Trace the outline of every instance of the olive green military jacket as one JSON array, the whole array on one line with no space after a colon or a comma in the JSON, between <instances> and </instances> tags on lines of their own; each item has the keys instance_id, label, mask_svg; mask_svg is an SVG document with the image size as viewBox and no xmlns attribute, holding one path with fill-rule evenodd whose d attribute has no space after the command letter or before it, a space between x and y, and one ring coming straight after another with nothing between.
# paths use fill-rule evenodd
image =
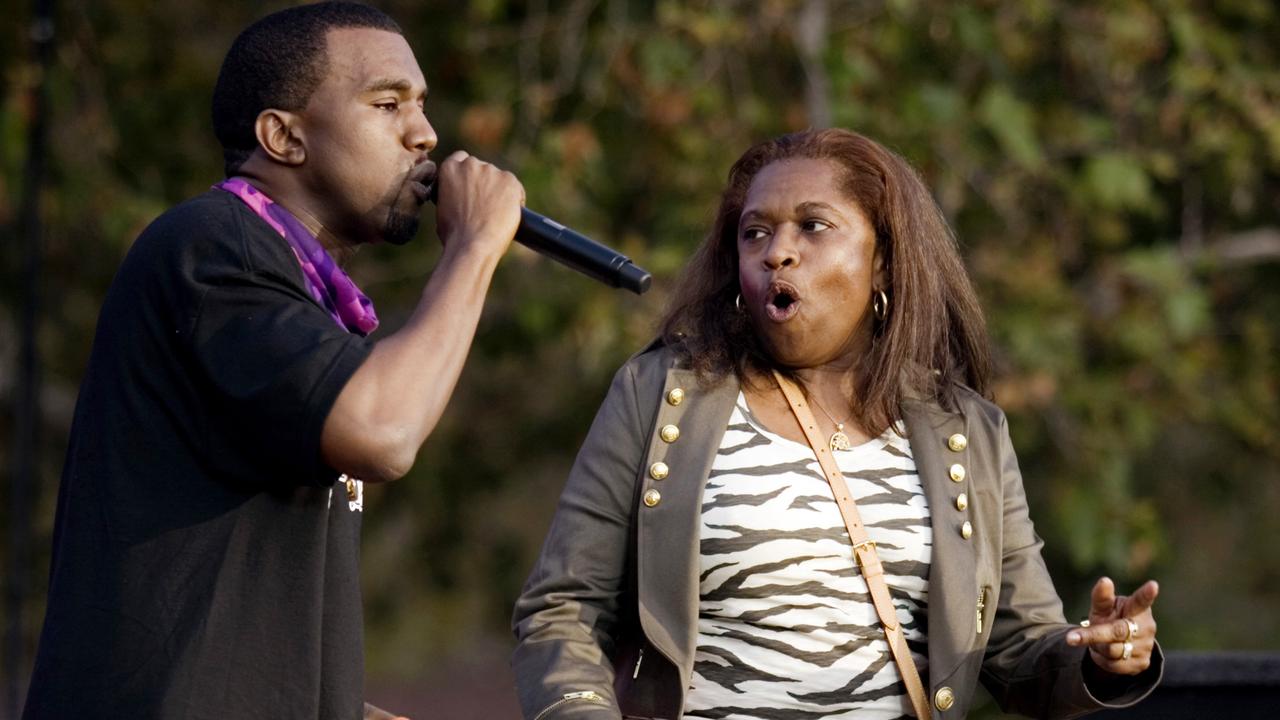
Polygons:
<instances>
[{"instance_id":1,"label":"olive green military jacket","mask_svg":"<svg viewBox=\"0 0 1280 720\"><path fill-rule=\"evenodd\" d=\"M704 485L740 389L733 377L708 387L676 363L670 350L657 347L635 357L619 370L573 466L540 557L515 608L513 621L518 644L512 661L525 720L648 718L680 719L694 664L699 597L699 526ZM909 402L904 417L915 461L930 508L933 539L927 616L928 676L924 681L938 719L964 718L979 678L1004 709L1037 717L1069 718L1104 707L1122 707L1144 698L1160 680L1163 662L1158 646L1150 669L1108 692L1106 704L1087 689L1082 674L1085 650L1066 646L1063 609L1040 554L1041 543L1029 520L1022 482L1001 410L964 388L953 413L931 403Z\"/></svg>"}]
</instances>

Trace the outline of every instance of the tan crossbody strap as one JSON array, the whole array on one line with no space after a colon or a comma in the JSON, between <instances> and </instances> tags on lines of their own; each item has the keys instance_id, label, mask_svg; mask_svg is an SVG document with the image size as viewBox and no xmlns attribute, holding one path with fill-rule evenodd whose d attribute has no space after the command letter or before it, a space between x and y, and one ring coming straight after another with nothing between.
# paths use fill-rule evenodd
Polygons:
<instances>
[{"instance_id":1,"label":"tan crossbody strap","mask_svg":"<svg viewBox=\"0 0 1280 720\"><path fill-rule=\"evenodd\" d=\"M775 370L774 376L789 406L818 461L830 486L852 542L855 556L862 572L896 664L903 679L917 717L926 720L931 717L931 710L917 669L908 649L903 631L885 581L883 568L875 548L875 543L871 541L849 490L826 443L822 438L816 421L801 390L795 383Z\"/></svg>"}]
</instances>

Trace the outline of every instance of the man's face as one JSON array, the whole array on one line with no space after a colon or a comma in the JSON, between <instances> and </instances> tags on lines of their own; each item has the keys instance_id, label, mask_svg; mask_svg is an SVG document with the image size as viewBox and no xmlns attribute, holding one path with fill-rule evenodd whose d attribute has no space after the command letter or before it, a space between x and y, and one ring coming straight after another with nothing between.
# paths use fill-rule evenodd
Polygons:
<instances>
[{"instance_id":1,"label":"man's face","mask_svg":"<svg viewBox=\"0 0 1280 720\"><path fill-rule=\"evenodd\" d=\"M311 209L327 231L344 243L384 241L400 244L409 241L416 233L421 206L427 199L426 185L434 179L435 165L426 160L428 152L436 146L437 138L422 109L427 93L426 82L409 45L401 35L377 29L349 28L329 31L327 36L328 72L300 114L306 159L301 168L305 188L312 198Z\"/></svg>"}]
</instances>

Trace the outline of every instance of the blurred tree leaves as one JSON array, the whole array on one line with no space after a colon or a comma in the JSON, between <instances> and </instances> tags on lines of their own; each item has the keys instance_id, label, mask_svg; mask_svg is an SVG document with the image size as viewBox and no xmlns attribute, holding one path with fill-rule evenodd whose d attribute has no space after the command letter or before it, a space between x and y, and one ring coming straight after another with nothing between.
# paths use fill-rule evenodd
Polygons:
<instances>
[{"instance_id":1,"label":"blurred tree leaves","mask_svg":"<svg viewBox=\"0 0 1280 720\"><path fill-rule=\"evenodd\" d=\"M654 290L642 299L612 292L516 247L500 268L470 362L448 414L405 481L371 492L365 519L371 668L418 667L433 650L504 633L509 607L544 533L563 477L616 365L646 343L675 276L709 225L728 165L752 142L829 117L893 146L919 167L956 229L988 313L1000 370L995 398L1008 410L1032 505L1069 612L1083 611L1093 576L1110 572L1126 588L1153 574L1162 580L1161 633L1173 647L1275 647L1280 641L1280 613L1230 614L1231 607L1280 607L1268 540L1277 536L1280 478L1280 19L1267 0L1006 1L672 0L479 0L466 4L393 0L384 5L406 28L432 89L426 108L442 139L438 157L463 147L519 172L532 206L624 250L658 275ZM164 208L217 180L222 162L207 121L208 98L222 54L240 27L278 3L185 4L103 0L61 7L54 97L54 176L46 193L48 313L41 338L49 394L42 531L47 534L70 409L105 284L137 231ZM11 225L19 182L26 88L33 80L23 52L24 7L8 15L0 119L0 220ZM434 238L425 247L368 249L352 266L392 330L411 308L432 263ZM3 302L13 312L14 252L6 251ZM5 319L1 368L12 368L12 325Z\"/></svg>"}]
</instances>

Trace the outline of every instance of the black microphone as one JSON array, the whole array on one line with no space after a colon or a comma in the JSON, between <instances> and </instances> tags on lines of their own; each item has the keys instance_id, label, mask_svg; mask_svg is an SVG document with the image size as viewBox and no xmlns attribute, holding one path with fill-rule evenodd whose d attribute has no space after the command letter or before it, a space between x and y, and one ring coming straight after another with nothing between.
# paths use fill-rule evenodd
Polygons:
<instances>
[{"instance_id":1,"label":"black microphone","mask_svg":"<svg viewBox=\"0 0 1280 720\"><path fill-rule=\"evenodd\" d=\"M607 285L626 289L636 294L642 294L649 289L652 279L651 274L620 253L532 210L522 207L520 222L515 234L516 241L537 252ZM431 183L430 198L435 203L438 193L438 183Z\"/></svg>"},{"instance_id":2,"label":"black microphone","mask_svg":"<svg viewBox=\"0 0 1280 720\"><path fill-rule=\"evenodd\" d=\"M649 289L651 282L651 274L635 264L627 257L618 252L534 211L521 207L521 220L515 235L515 240L533 250L612 287L620 287L640 295Z\"/></svg>"}]
</instances>

